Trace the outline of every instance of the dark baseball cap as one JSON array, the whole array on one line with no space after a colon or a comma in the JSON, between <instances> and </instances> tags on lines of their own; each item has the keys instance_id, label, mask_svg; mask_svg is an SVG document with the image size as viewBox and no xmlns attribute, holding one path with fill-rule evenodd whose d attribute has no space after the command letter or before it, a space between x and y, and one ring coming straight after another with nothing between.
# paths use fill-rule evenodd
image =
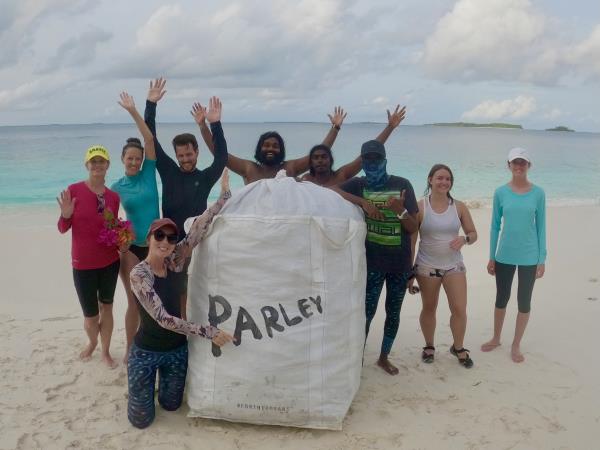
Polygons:
<instances>
[{"instance_id":1,"label":"dark baseball cap","mask_svg":"<svg viewBox=\"0 0 600 450\"><path fill-rule=\"evenodd\" d=\"M161 228L166 227L170 227L174 229L176 233L179 233L177 225L170 219L168 218L160 218L162 219L157 219L152 222L150 226L147 234L146 239L148 239L153 232Z\"/></svg>"},{"instance_id":2,"label":"dark baseball cap","mask_svg":"<svg viewBox=\"0 0 600 450\"><path fill-rule=\"evenodd\" d=\"M376 154L380 155L385 158L386 154L385 149L383 144L378 141L374 140L370 140L362 144L361 151L361 156L368 154Z\"/></svg>"}]
</instances>

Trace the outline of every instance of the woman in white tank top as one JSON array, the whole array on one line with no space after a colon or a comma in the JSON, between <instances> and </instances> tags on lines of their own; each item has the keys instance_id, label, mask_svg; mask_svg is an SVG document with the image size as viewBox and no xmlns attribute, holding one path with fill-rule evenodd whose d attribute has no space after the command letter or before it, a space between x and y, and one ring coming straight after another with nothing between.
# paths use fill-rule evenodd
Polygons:
<instances>
[{"instance_id":1,"label":"woman in white tank top","mask_svg":"<svg viewBox=\"0 0 600 450\"><path fill-rule=\"evenodd\" d=\"M422 355L423 362L432 363L435 355L434 338L436 323L436 312L441 286L447 295L451 313L450 326L454 342L449 351L457 357L460 364L467 368L473 367L473 362L469 355L469 350L464 348L463 344L466 328L467 316L466 312L467 296L466 271L462 258L461 249L465 244L473 244L478 238L469 210L464 203L453 199L450 194L454 179L450 168L442 164L435 164L430 171L425 198L420 200L418 216L420 240L414 270L419 288L414 287L412 279L409 283L409 292L416 293L420 289L423 307L420 316L420 324L425 340ZM413 256L417 236L414 232L413 237ZM465 232L464 236L459 235L460 227Z\"/></svg>"}]
</instances>

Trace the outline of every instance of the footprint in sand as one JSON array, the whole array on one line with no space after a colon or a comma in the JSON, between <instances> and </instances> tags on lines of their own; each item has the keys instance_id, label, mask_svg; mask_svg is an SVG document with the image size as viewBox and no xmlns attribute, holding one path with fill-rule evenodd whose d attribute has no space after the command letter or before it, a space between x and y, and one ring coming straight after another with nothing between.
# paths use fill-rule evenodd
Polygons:
<instances>
[{"instance_id":1,"label":"footprint in sand","mask_svg":"<svg viewBox=\"0 0 600 450\"><path fill-rule=\"evenodd\" d=\"M76 319L79 317L77 316L58 316L54 317L50 317L42 319L41 318L41 322L47 322L62 321Z\"/></svg>"}]
</instances>

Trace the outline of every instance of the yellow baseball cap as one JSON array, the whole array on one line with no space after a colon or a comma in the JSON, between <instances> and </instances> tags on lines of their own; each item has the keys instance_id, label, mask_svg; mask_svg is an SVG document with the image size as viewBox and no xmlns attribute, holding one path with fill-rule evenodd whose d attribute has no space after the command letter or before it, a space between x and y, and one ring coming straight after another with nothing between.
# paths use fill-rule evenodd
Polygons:
<instances>
[{"instance_id":1,"label":"yellow baseball cap","mask_svg":"<svg viewBox=\"0 0 600 450\"><path fill-rule=\"evenodd\" d=\"M87 149L85 156L85 161L86 163L91 159L94 157L99 156L103 158L108 161L110 161L109 153L107 149L104 147L100 145L93 145Z\"/></svg>"}]
</instances>

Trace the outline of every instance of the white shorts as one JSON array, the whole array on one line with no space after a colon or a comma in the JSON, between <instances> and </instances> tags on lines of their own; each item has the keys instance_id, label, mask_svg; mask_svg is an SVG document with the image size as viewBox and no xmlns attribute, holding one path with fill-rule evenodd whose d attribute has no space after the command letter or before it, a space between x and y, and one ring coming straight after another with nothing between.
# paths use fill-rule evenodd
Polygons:
<instances>
[{"instance_id":1,"label":"white shorts","mask_svg":"<svg viewBox=\"0 0 600 450\"><path fill-rule=\"evenodd\" d=\"M455 266L449 269L439 269L434 267L423 265L415 265L413 269L414 273L419 276L429 277L434 278L442 278L447 275L450 275L460 273L466 273L466 267L462 261L460 261L455 264Z\"/></svg>"}]
</instances>

